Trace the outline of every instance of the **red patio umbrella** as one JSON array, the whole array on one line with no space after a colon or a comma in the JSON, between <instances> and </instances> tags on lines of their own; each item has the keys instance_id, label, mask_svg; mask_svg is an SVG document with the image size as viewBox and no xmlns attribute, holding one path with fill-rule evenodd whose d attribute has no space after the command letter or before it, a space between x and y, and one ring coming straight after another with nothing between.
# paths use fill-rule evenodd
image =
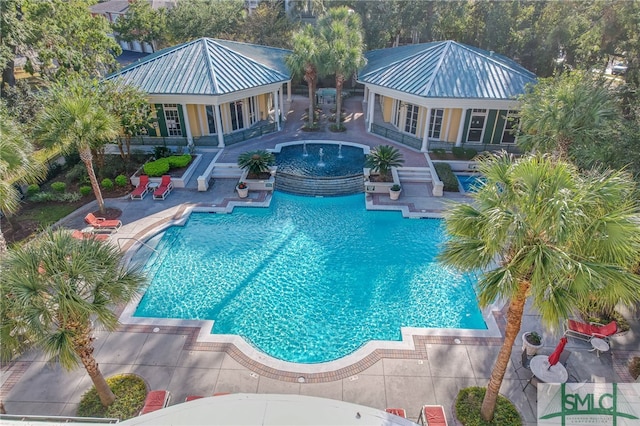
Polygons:
<instances>
[{"instance_id":1,"label":"red patio umbrella","mask_svg":"<svg viewBox=\"0 0 640 426\"><path fill-rule=\"evenodd\" d=\"M548 361L550 365L551 366L552 366L558 363L560 358L561 353L563 352L564 348L567 343L567 339L566 337L562 337L559 342L553 353L548 357Z\"/></svg>"}]
</instances>

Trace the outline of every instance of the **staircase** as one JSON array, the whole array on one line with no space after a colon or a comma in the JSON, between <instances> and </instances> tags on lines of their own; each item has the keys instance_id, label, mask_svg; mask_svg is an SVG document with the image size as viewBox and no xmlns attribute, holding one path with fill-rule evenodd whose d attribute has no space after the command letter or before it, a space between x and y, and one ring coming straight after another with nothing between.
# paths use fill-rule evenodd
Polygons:
<instances>
[{"instance_id":1,"label":"staircase","mask_svg":"<svg viewBox=\"0 0 640 426\"><path fill-rule=\"evenodd\" d=\"M335 196L356 194L364 192L364 178L363 174L340 177L314 177L302 176L278 172L276 175L276 190L299 195L314 196Z\"/></svg>"},{"instance_id":2,"label":"staircase","mask_svg":"<svg viewBox=\"0 0 640 426\"><path fill-rule=\"evenodd\" d=\"M432 176L429 168L423 167L397 167L398 176L401 182L432 182Z\"/></svg>"}]
</instances>

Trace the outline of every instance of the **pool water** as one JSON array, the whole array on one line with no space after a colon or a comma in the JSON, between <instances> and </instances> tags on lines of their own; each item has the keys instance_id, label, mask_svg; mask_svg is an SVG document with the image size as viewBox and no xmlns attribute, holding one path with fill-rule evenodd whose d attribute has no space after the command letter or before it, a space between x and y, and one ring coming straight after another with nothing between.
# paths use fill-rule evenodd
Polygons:
<instances>
[{"instance_id":1,"label":"pool water","mask_svg":"<svg viewBox=\"0 0 640 426\"><path fill-rule=\"evenodd\" d=\"M464 192L475 192L480 186L486 182L485 178L479 175L461 175L457 174L456 176Z\"/></svg>"},{"instance_id":2,"label":"pool water","mask_svg":"<svg viewBox=\"0 0 640 426\"><path fill-rule=\"evenodd\" d=\"M309 143L284 146L276 156L276 164L280 173L286 173L304 176L323 177L336 177L363 174L365 155L362 148L347 145Z\"/></svg>"},{"instance_id":3,"label":"pool water","mask_svg":"<svg viewBox=\"0 0 640 426\"><path fill-rule=\"evenodd\" d=\"M160 238L156 250L160 253L150 258L147 267L151 283L135 312L136 317L195 319L216 320L211 333L240 335L264 353L283 360L302 363L314 363L338 359L354 351L370 340L400 341L402 327L486 329L470 278L437 263L434 259L445 236L441 220L433 219L414 220L402 218L400 212L365 211L362 195L322 198L301 197L275 191L270 209L236 208L232 214L192 213L184 227L170 227Z\"/></svg>"}]
</instances>

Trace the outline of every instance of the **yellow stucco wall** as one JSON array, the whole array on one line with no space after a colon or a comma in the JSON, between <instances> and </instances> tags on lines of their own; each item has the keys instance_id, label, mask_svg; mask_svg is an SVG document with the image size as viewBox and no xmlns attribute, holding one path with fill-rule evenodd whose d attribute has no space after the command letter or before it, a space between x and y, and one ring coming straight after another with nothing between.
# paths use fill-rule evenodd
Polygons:
<instances>
[{"instance_id":1,"label":"yellow stucco wall","mask_svg":"<svg viewBox=\"0 0 640 426\"><path fill-rule=\"evenodd\" d=\"M428 111L428 109L423 107L419 107L418 112L417 124L416 129L416 137L421 139L424 137L426 116Z\"/></svg>"},{"instance_id":2,"label":"yellow stucco wall","mask_svg":"<svg viewBox=\"0 0 640 426\"><path fill-rule=\"evenodd\" d=\"M268 94L262 94L258 96L257 97L259 114L258 117L259 120L266 120L268 115Z\"/></svg>"},{"instance_id":3,"label":"yellow stucco wall","mask_svg":"<svg viewBox=\"0 0 640 426\"><path fill-rule=\"evenodd\" d=\"M448 111L451 118L450 130L449 135L448 141L453 142L457 141L460 122L461 119L465 119L462 117L462 109L459 108L455 109L449 109Z\"/></svg>"},{"instance_id":4,"label":"yellow stucco wall","mask_svg":"<svg viewBox=\"0 0 640 426\"><path fill-rule=\"evenodd\" d=\"M202 136L201 128L200 123L199 108L203 106L200 105L188 104L186 106L190 128L191 133L193 137L198 137Z\"/></svg>"},{"instance_id":5,"label":"yellow stucco wall","mask_svg":"<svg viewBox=\"0 0 640 426\"><path fill-rule=\"evenodd\" d=\"M383 119L386 123L391 121L392 110L393 104L393 99L389 97L383 97L382 111L383 113Z\"/></svg>"}]
</instances>

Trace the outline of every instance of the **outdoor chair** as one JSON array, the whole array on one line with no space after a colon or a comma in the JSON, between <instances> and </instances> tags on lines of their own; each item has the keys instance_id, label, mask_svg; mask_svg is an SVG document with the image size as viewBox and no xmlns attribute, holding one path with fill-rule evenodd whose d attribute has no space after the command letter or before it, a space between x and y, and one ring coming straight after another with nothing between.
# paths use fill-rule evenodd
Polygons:
<instances>
[{"instance_id":1,"label":"outdoor chair","mask_svg":"<svg viewBox=\"0 0 640 426\"><path fill-rule=\"evenodd\" d=\"M98 230L103 229L107 229L118 230L122 226L122 222L119 220L108 220L104 218L100 217L96 217L93 213L90 213L85 216L85 222Z\"/></svg>"},{"instance_id":2,"label":"outdoor chair","mask_svg":"<svg viewBox=\"0 0 640 426\"><path fill-rule=\"evenodd\" d=\"M168 390L155 390L149 392L145 400L144 405L139 415L147 414L158 410L167 407L169 403L171 395Z\"/></svg>"},{"instance_id":3,"label":"outdoor chair","mask_svg":"<svg viewBox=\"0 0 640 426\"><path fill-rule=\"evenodd\" d=\"M531 385L535 388L537 389L537 385L541 383L542 383L536 376L532 374L531 378L529 379L523 389L523 393L529 385Z\"/></svg>"},{"instance_id":4,"label":"outdoor chair","mask_svg":"<svg viewBox=\"0 0 640 426\"><path fill-rule=\"evenodd\" d=\"M164 200L169 193L170 193L173 188L170 175L163 175L161 181L160 185L153 193L153 200Z\"/></svg>"},{"instance_id":5,"label":"outdoor chair","mask_svg":"<svg viewBox=\"0 0 640 426\"><path fill-rule=\"evenodd\" d=\"M564 335L568 337L573 337L588 342L594 337L602 339L608 342L610 336L611 336L617 332L617 324L615 320L606 325L595 323L586 323L574 320L568 319L565 324L565 330Z\"/></svg>"},{"instance_id":6,"label":"outdoor chair","mask_svg":"<svg viewBox=\"0 0 640 426\"><path fill-rule=\"evenodd\" d=\"M149 184L149 179L148 175L141 175L139 179L139 185L131 192L130 196L131 200L142 200L147 193Z\"/></svg>"},{"instance_id":7,"label":"outdoor chair","mask_svg":"<svg viewBox=\"0 0 640 426\"><path fill-rule=\"evenodd\" d=\"M72 233L72 237L75 239L81 240L92 239L100 241L105 241L109 239L110 235L108 234L98 234L83 232L79 230L74 230Z\"/></svg>"},{"instance_id":8,"label":"outdoor chair","mask_svg":"<svg viewBox=\"0 0 640 426\"><path fill-rule=\"evenodd\" d=\"M205 397L198 395L189 395L185 398L185 402L187 402L203 398Z\"/></svg>"},{"instance_id":9,"label":"outdoor chair","mask_svg":"<svg viewBox=\"0 0 640 426\"><path fill-rule=\"evenodd\" d=\"M386 412L403 418L406 418L406 413L405 409L401 408L388 408L387 407Z\"/></svg>"},{"instance_id":10,"label":"outdoor chair","mask_svg":"<svg viewBox=\"0 0 640 426\"><path fill-rule=\"evenodd\" d=\"M418 420L418 424L425 426L448 426L448 424L444 410L441 405L426 405L422 407Z\"/></svg>"}]
</instances>

